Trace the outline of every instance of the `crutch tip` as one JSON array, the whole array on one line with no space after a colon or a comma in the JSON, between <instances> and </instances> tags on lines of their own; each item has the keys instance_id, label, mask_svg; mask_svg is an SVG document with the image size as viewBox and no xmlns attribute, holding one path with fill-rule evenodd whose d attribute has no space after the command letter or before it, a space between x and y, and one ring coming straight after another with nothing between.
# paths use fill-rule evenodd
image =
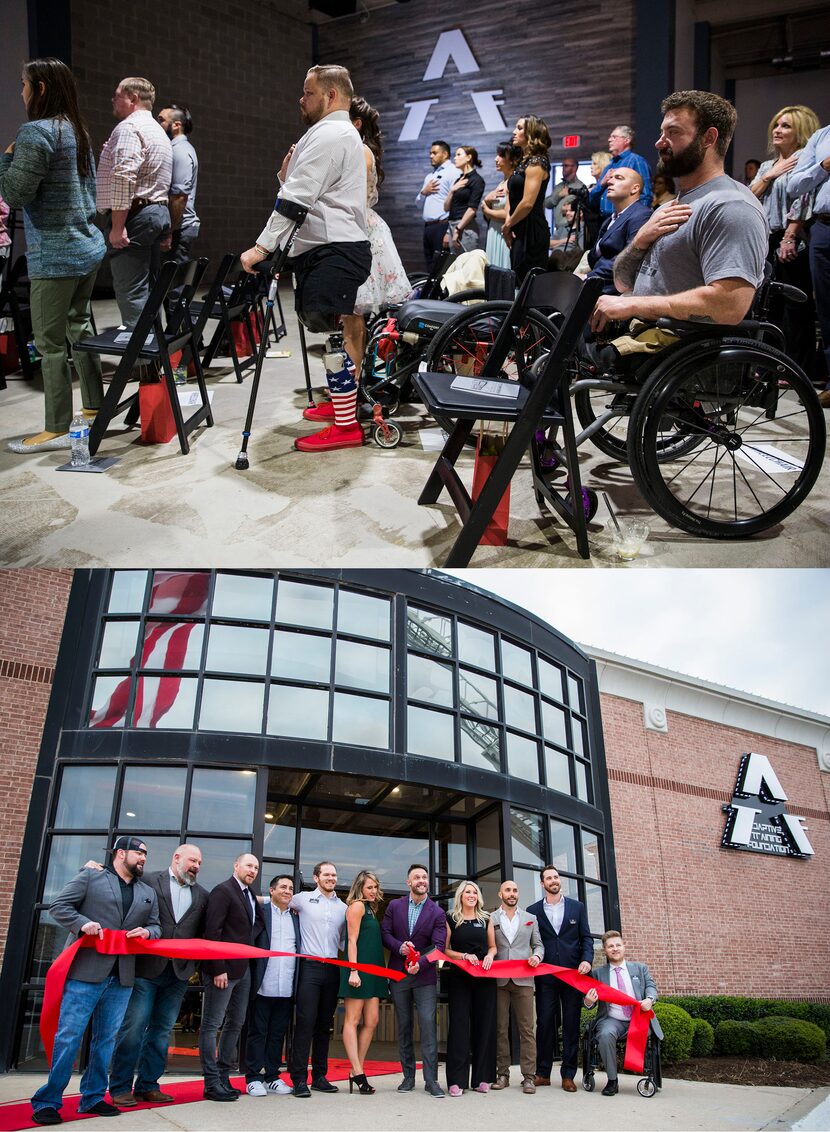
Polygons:
<instances>
[{"instance_id":1,"label":"crutch tip","mask_svg":"<svg viewBox=\"0 0 830 1132\"><path fill-rule=\"evenodd\" d=\"M236 470L249 470L249 460L247 454L244 452L240 452L236 460L235 465Z\"/></svg>"}]
</instances>

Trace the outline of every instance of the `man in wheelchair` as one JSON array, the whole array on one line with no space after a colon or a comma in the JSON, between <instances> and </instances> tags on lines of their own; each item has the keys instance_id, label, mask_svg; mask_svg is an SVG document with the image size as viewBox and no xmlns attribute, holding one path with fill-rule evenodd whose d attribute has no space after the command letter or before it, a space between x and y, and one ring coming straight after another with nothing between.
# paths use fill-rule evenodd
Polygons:
<instances>
[{"instance_id":1,"label":"man in wheelchair","mask_svg":"<svg viewBox=\"0 0 830 1132\"><path fill-rule=\"evenodd\" d=\"M657 991L648 968L645 964L626 960L624 942L619 931L610 929L601 936L608 963L591 972L591 977L638 1000L644 1010L650 1010L657 998ZM612 1096L618 1093L617 1066L617 1041L627 1034L633 1008L599 1001L598 1017L596 1027L596 1042L608 1079L601 1095ZM584 1006L591 1011L597 1006L598 992L593 988L584 995ZM651 1020L651 1029L656 1038L661 1039L664 1035L656 1017Z\"/></svg>"}]
</instances>

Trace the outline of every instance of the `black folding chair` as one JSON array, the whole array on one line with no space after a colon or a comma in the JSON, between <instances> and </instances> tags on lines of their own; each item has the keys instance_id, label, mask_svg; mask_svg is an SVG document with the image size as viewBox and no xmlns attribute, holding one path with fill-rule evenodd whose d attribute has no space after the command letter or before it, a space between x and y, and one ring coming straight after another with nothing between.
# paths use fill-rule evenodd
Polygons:
<instances>
[{"instance_id":1,"label":"black folding chair","mask_svg":"<svg viewBox=\"0 0 830 1132\"><path fill-rule=\"evenodd\" d=\"M462 527L444 563L446 567L466 567L526 451L530 446L534 492L538 503L547 502L574 532L580 557L589 558L587 524L568 387L569 377L568 361L601 292L601 281L589 278L584 284L571 274L556 272L526 278L511 311L505 319L475 381L497 380L518 326L529 309L557 311L562 323L550 353L535 367L520 374L516 399L503 399L451 386L459 379L452 373L417 372L412 378L430 414L456 422L417 501L422 504L435 503L445 486L461 517ZM454 465L478 420L509 422L513 426L478 498L473 502ZM564 491L552 483L550 474L543 466L535 431L553 425L562 428L564 458L556 469L568 471Z\"/></svg>"},{"instance_id":2,"label":"black folding chair","mask_svg":"<svg viewBox=\"0 0 830 1132\"><path fill-rule=\"evenodd\" d=\"M14 337L22 373L25 378L31 380L35 375L34 367L29 356L28 347L32 329L26 255L20 255L6 270L5 277L0 288L0 318L11 317Z\"/></svg>"},{"instance_id":3,"label":"black folding chair","mask_svg":"<svg viewBox=\"0 0 830 1132\"><path fill-rule=\"evenodd\" d=\"M213 422L190 309L196 289L200 285L208 261L204 258L179 264L169 261L163 264L136 326L131 332L111 327L94 336L75 343L74 349L117 356L121 358L90 431L89 442L90 454L95 454L112 420L126 411L125 425L132 427L139 418L138 391L122 399L128 382L136 379L134 369L141 362L159 363L170 402L182 455L189 452L188 435L203 422L210 428ZM195 366L201 405L187 419L183 418L170 355L179 351L189 354ZM166 301L171 292L176 292L175 301L166 309ZM168 324L163 323L162 315L166 311Z\"/></svg>"},{"instance_id":4,"label":"black folding chair","mask_svg":"<svg viewBox=\"0 0 830 1132\"><path fill-rule=\"evenodd\" d=\"M250 276L241 267L239 256L229 254L224 256L212 284L202 300L194 301L191 305L192 316L203 330L208 320L215 321L217 325L202 358L202 364L206 368L211 365L223 341L227 342L238 384L243 382L245 371L255 365L256 344L248 317L254 307L255 296L249 284ZM232 321L242 321L250 350L250 354L241 360L233 336ZM221 282L217 285L217 281L221 276Z\"/></svg>"}]
</instances>

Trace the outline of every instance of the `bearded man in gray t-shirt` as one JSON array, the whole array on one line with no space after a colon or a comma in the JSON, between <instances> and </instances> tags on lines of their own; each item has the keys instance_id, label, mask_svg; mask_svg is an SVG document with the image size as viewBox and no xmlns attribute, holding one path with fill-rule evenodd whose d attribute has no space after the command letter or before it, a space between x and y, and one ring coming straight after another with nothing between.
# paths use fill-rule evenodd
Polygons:
<instances>
[{"instance_id":1,"label":"bearded man in gray t-shirt","mask_svg":"<svg viewBox=\"0 0 830 1132\"><path fill-rule=\"evenodd\" d=\"M750 190L724 174L723 162L738 118L734 107L718 95L701 91L677 91L660 104L664 117L656 147L660 156L656 171L673 177L679 192L678 198L656 210L615 262L614 283L620 295L600 296L590 322L593 331L601 331L609 321L637 318L652 322L661 317L732 325L745 318L761 280L768 247L768 229L764 211Z\"/></svg>"}]
</instances>

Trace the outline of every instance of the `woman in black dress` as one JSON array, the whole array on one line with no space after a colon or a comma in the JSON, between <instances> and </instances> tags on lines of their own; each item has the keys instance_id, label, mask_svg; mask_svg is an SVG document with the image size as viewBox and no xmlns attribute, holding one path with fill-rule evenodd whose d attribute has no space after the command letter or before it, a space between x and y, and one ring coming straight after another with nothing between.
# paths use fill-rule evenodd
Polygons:
<instances>
[{"instance_id":1,"label":"woman in black dress","mask_svg":"<svg viewBox=\"0 0 830 1132\"><path fill-rule=\"evenodd\" d=\"M551 140L547 125L543 120L532 115L527 115L518 120L513 135L513 143L521 148L523 155L521 162L508 181L508 215L501 232L511 251L511 264L520 283L532 267L547 268L550 234L544 211L544 201L550 176L550 162L548 156Z\"/></svg>"},{"instance_id":2,"label":"woman in black dress","mask_svg":"<svg viewBox=\"0 0 830 1132\"><path fill-rule=\"evenodd\" d=\"M496 1075L496 979L480 979L450 964L447 979L449 1021L446 1054L446 1071L449 1097L458 1097L471 1085L475 1091L487 1093ZM457 887L452 908L448 914L445 953L450 959L463 960L474 966L480 965L486 970L491 967L496 950L494 938L490 939L488 929L489 914L484 910L481 890L473 881L464 881Z\"/></svg>"},{"instance_id":3,"label":"woman in black dress","mask_svg":"<svg viewBox=\"0 0 830 1132\"><path fill-rule=\"evenodd\" d=\"M485 191L485 183L482 177L476 170L481 167L482 163L475 148L470 146L462 146L457 149L454 159L454 163L461 173L460 177L455 181L445 201L445 207L448 212L448 230L444 237L444 244L455 252L470 251L478 247L479 237L476 219L476 213Z\"/></svg>"}]
</instances>

